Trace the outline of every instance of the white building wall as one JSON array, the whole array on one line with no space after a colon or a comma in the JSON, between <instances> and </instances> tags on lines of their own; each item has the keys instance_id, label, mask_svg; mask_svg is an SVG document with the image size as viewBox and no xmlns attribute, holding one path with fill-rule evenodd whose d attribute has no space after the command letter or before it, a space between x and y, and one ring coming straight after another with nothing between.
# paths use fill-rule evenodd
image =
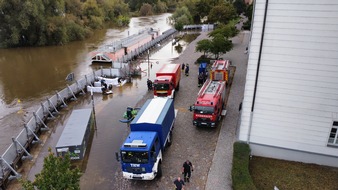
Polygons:
<instances>
[{"instance_id":1,"label":"white building wall","mask_svg":"<svg viewBox=\"0 0 338 190\"><path fill-rule=\"evenodd\" d=\"M332 127L332 123L338 112L338 1L328 0L269 0L261 56L254 111L251 118L251 111L255 86L257 67L260 50L266 0L256 0L251 40L249 50L249 58L239 135L239 141L249 141L253 144L265 145L284 149L298 150L303 152L321 154L338 158L338 148L327 146L329 134Z\"/></svg>"}]
</instances>

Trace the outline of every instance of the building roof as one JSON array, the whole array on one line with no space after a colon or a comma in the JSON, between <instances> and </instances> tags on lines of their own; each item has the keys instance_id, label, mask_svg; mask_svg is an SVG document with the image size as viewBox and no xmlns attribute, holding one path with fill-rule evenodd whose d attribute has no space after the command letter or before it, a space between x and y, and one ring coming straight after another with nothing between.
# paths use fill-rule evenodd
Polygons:
<instances>
[{"instance_id":1,"label":"building roof","mask_svg":"<svg viewBox=\"0 0 338 190\"><path fill-rule=\"evenodd\" d=\"M56 146L57 148L60 147L78 146L81 145L86 131L88 124L90 121L92 114L92 109L80 109L78 110L73 110L73 111L70 116L62 133Z\"/></svg>"}]
</instances>

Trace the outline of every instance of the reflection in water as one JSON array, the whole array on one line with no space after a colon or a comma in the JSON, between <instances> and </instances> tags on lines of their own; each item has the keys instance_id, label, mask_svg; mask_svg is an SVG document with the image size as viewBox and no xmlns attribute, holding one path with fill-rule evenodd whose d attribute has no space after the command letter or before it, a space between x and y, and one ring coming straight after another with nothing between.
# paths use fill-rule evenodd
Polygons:
<instances>
[{"instance_id":1,"label":"reflection in water","mask_svg":"<svg viewBox=\"0 0 338 190\"><path fill-rule=\"evenodd\" d=\"M113 98L113 94L109 94L107 95L102 95L102 101L105 101L110 99Z\"/></svg>"},{"instance_id":2,"label":"reflection in water","mask_svg":"<svg viewBox=\"0 0 338 190\"><path fill-rule=\"evenodd\" d=\"M183 49L183 48L179 42L175 47L175 50L179 53L181 53Z\"/></svg>"}]
</instances>

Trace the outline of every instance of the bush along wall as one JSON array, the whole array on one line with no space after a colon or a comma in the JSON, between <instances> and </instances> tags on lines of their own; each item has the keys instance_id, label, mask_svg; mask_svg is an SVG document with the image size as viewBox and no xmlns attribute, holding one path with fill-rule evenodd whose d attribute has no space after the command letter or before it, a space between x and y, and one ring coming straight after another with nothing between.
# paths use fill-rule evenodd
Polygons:
<instances>
[{"instance_id":1,"label":"bush along wall","mask_svg":"<svg viewBox=\"0 0 338 190\"><path fill-rule=\"evenodd\" d=\"M243 142L235 142L234 145L233 163L232 170L232 177L233 189L236 190L256 190L256 188L252 180L251 176L249 172L249 166L250 148L248 144Z\"/></svg>"}]
</instances>

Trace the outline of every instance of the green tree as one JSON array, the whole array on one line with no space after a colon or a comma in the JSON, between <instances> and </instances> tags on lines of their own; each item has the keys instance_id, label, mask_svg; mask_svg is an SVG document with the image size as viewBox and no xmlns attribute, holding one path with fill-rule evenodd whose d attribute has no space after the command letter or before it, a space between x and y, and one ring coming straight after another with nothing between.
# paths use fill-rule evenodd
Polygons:
<instances>
[{"instance_id":1,"label":"green tree","mask_svg":"<svg viewBox=\"0 0 338 190\"><path fill-rule=\"evenodd\" d=\"M67 0L65 3L65 10L66 14L71 14L77 17L77 16L81 16L82 14L82 5L80 1L81 0Z\"/></svg>"},{"instance_id":2,"label":"green tree","mask_svg":"<svg viewBox=\"0 0 338 190\"><path fill-rule=\"evenodd\" d=\"M36 46L51 45L61 45L72 41L84 39L92 34L93 29L102 28L105 22L114 22L124 26L129 24L129 9L127 4L122 0L41 0L27 0L23 1L15 0L0 0L0 47Z\"/></svg>"},{"instance_id":3,"label":"green tree","mask_svg":"<svg viewBox=\"0 0 338 190\"><path fill-rule=\"evenodd\" d=\"M149 3L144 3L141 7L139 11L139 15L142 16L146 16L153 15L153 9L152 5L148 4Z\"/></svg>"},{"instance_id":4,"label":"green tree","mask_svg":"<svg viewBox=\"0 0 338 190\"><path fill-rule=\"evenodd\" d=\"M35 175L36 179L32 182L28 180L21 180L22 187L27 190L34 190L34 186L35 187L40 190L80 190L80 180L81 174L79 168L71 169L70 155L66 155L64 158L56 157L49 148L49 154L44 160L44 164L41 173Z\"/></svg>"},{"instance_id":5,"label":"green tree","mask_svg":"<svg viewBox=\"0 0 338 190\"><path fill-rule=\"evenodd\" d=\"M233 3L234 6L237 12L237 14L241 14L241 13L245 12L246 8L246 4L245 4L244 0L235 0Z\"/></svg>"},{"instance_id":6,"label":"green tree","mask_svg":"<svg viewBox=\"0 0 338 190\"><path fill-rule=\"evenodd\" d=\"M183 6L183 7L176 9L176 10L170 18L170 19L174 25L176 30L180 31L182 30L184 25L192 24L193 22L192 16L191 16L190 12L187 7Z\"/></svg>"},{"instance_id":7,"label":"green tree","mask_svg":"<svg viewBox=\"0 0 338 190\"><path fill-rule=\"evenodd\" d=\"M120 15L119 17L118 15L117 24L120 26L128 26L130 22L130 18L126 16Z\"/></svg>"},{"instance_id":8,"label":"green tree","mask_svg":"<svg viewBox=\"0 0 338 190\"><path fill-rule=\"evenodd\" d=\"M85 26L89 26L90 28L95 29L102 28L103 24L103 13L101 9L98 6L96 2L96 0L87 0L83 5L83 9L84 23Z\"/></svg>"},{"instance_id":9,"label":"green tree","mask_svg":"<svg viewBox=\"0 0 338 190\"><path fill-rule=\"evenodd\" d=\"M128 4L124 3L123 0L105 0L98 4L99 8L103 11L104 19L104 20L109 22L110 21L116 22L120 16L127 17L125 18L129 17L129 9Z\"/></svg>"},{"instance_id":10,"label":"green tree","mask_svg":"<svg viewBox=\"0 0 338 190\"><path fill-rule=\"evenodd\" d=\"M200 20L208 16L209 13L212 8L211 4L207 1L209 0L201 0L197 2L196 3L196 12L198 15ZM194 21L196 21L195 18Z\"/></svg>"},{"instance_id":11,"label":"green tree","mask_svg":"<svg viewBox=\"0 0 338 190\"><path fill-rule=\"evenodd\" d=\"M163 13L167 12L168 8L165 2L163 2L159 0L158 0L154 6L153 8L155 13Z\"/></svg>"},{"instance_id":12,"label":"green tree","mask_svg":"<svg viewBox=\"0 0 338 190\"><path fill-rule=\"evenodd\" d=\"M231 20L236 18L237 17L237 13L236 10L233 5L227 2L226 3L222 3L219 5L213 7L210 12L208 16L208 21L212 23L222 23L226 24Z\"/></svg>"},{"instance_id":13,"label":"green tree","mask_svg":"<svg viewBox=\"0 0 338 190\"><path fill-rule=\"evenodd\" d=\"M210 50L210 52L214 54L216 60L217 59L218 59L220 54L224 54L232 49L233 45L231 41L227 38L220 34L217 34L212 38L211 43L212 41L212 46Z\"/></svg>"},{"instance_id":14,"label":"green tree","mask_svg":"<svg viewBox=\"0 0 338 190\"><path fill-rule=\"evenodd\" d=\"M228 23L229 24L223 25L225 24L220 24L217 28L209 33L209 37L213 37L217 34L221 34L223 36L227 38L230 38L236 36L239 32L236 27L237 20L233 20Z\"/></svg>"},{"instance_id":15,"label":"green tree","mask_svg":"<svg viewBox=\"0 0 338 190\"><path fill-rule=\"evenodd\" d=\"M207 39L203 39L203 40L198 41L196 46L195 49L196 52L203 52L203 54L204 56L211 51L212 47L212 43L211 40Z\"/></svg>"},{"instance_id":16,"label":"green tree","mask_svg":"<svg viewBox=\"0 0 338 190\"><path fill-rule=\"evenodd\" d=\"M249 4L251 5L248 5L245 11L245 15L249 20L251 23L253 11L253 3Z\"/></svg>"}]
</instances>

